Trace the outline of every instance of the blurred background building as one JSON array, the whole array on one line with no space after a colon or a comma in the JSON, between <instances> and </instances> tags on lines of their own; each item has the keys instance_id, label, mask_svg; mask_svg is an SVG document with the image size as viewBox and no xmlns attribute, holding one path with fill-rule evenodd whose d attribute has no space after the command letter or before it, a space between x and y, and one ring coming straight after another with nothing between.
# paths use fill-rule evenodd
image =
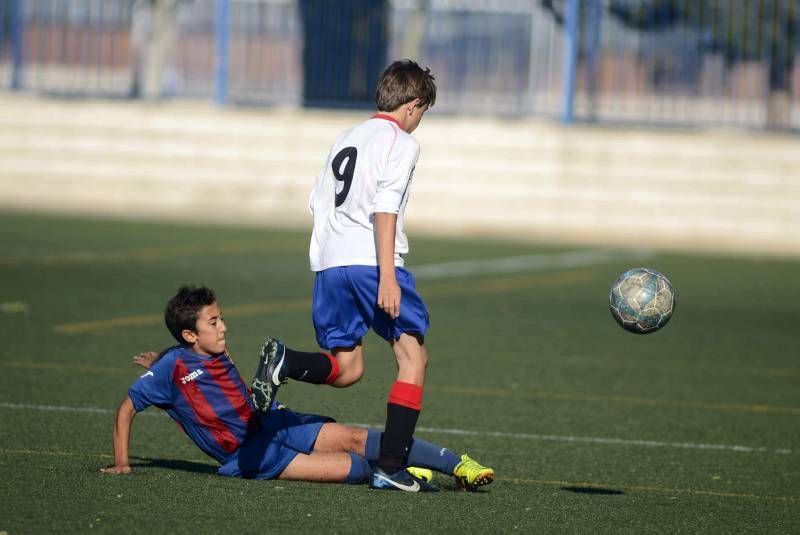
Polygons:
<instances>
[{"instance_id":1,"label":"blurred background building","mask_svg":"<svg viewBox=\"0 0 800 535\"><path fill-rule=\"evenodd\" d=\"M333 138L371 113L376 79L390 60L409 57L432 69L439 88L438 101L415 134L423 146L408 214L409 227L428 233L495 236L604 245L800 255L800 38L800 0L0 0L0 209L308 227L307 197Z\"/></svg>"},{"instance_id":2,"label":"blurred background building","mask_svg":"<svg viewBox=\"0 0 800 535\"><path fill-rule=\"evenodd\" d=\"M572 120L655 125L701 125L788 129L800 129L800 61L800 0L1 0L0 7L0 85L19 91L86 97L197 98L249 105L301 104L318 107L370 107L375 81L389 58L413 57L437 73L442 97L436 111L511 116L541 116Z\"/></svg>"}]
</instances>

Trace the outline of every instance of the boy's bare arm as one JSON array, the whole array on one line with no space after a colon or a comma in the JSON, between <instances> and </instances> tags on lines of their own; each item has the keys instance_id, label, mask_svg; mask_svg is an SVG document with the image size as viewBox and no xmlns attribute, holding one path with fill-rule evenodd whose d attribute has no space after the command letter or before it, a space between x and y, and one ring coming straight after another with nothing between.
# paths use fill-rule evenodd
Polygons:
<instances>
[{"instance_id":1,"label":"boy's bare arm","mask_svg":"<svg viewBox=\"0 0 800 535\"><path fill-rule=\"evenodd\" d=\"M397 214L376 212L374 221L379 269L378 306L388 314L393 319L398 317L400 312L401 290L396 279L394 260Z\"/></svg>"},{"instance_id":2,"label":"boy's bare arm","mask_svg":"<svg viewBox=\"0 0 800 535\"><path fill-rule=\"evenodd\" d=\"M129 443L132 424L136 411L130 398L127 395L117 410L113 436L114 448L114 464L100 469L100 473L115 474L127 474L131 472L131 468L129 464Z\"/></svg>"}]
</instances>

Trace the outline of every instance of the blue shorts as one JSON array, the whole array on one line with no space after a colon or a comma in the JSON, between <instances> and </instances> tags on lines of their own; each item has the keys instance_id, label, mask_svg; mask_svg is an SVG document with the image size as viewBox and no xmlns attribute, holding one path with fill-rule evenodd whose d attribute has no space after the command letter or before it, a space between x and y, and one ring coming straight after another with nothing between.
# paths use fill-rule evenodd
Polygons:
<instances>
[{"instance_id":1,"label":"blue shorts","mask_svg":"<svg viewBox=\"0 0 800 535\"><path fill-rule=\"evenodd\" d=\"M278 477L299 453L308 454L312 451L318 435L323 424L335 421L323 416L293 412L276 401L269 412L260 416L261 429L249 435L240 447L224 461L218 471L219 475L255 479L273 479Z\"/></svg>"},{"instance_id":2,"label":"blue shorts","mask_svg":"<svg viewBox=\"0 0 800 535\"><path fill-rule=\"evenodd\" d=\"M425 304L417 291L413 274L402 268L395 268L397 280L401 290L400 316L394 320L376 305L380 269L376 266L343 266L330 268L316 273L313 295L312 318L318 343L323 348L328 350L339 347L351 347L356 345L370 328L387 341L397 340L403 333L424 335L429 327L429 316Z\"/></svg>"}]
</instances>

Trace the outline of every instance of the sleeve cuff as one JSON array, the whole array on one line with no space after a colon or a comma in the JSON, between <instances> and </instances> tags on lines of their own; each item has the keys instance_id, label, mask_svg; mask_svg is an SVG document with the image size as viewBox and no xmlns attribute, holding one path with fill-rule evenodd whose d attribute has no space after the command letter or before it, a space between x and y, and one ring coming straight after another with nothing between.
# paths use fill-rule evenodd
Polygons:
<instances>
[{"instance_id":1,"label":"sleeve cuff","mask_svg":"<svg viewBox=\"0 0 800 535\"><path fill-rule=\"evenodd\" d=\"M134 393L132 389L128 390L128 395L132 402L133 406L137 413L141 412L146 409L148 405L140 401Z\"/></svg>"},{"instance_id":2,"label":"sleeve cuff","mask_svg":"<svg viewBox=\"0 0 800 535\"><path fill-rule=\"evenodd\" d=\"M375 198L372 209L372 213L376 213L380 212L385 213L392 213L397 214L400 209L400 205L402 201L402 194L390 191L384 191Z\"/></svg>"}]
</instances>

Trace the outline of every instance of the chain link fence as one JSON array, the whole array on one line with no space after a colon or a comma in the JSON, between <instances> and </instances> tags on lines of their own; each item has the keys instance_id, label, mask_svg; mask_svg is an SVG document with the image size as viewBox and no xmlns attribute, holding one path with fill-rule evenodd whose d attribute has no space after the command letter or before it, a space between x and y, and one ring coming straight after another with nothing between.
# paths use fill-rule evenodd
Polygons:
<instances>
[{"instance_id":1,"label":"chain link fence","mask_svg":"<svg viewBox=\"0 0 800 535\"><path fill-rule=\"evenodd\" d=\"M410 57L431 68L441 89L434 113L536 116L624 124L800 129L800 29L800 0L198 0L0 0L0 84L7 89L82 97L215 99L218 103L366 108L372 106L372 88L385 65L394 58Z\"/></svg>"}]
</instances>

